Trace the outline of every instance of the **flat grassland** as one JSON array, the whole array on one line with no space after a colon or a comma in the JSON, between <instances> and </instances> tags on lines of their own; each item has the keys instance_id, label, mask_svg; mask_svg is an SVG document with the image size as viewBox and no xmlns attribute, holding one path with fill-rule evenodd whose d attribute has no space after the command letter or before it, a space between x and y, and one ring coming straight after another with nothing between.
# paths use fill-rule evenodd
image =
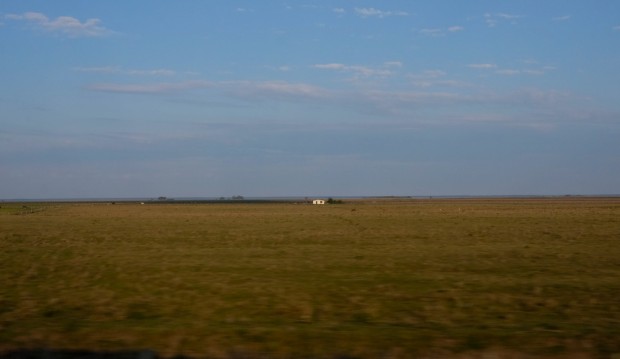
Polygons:
<instances>
[{"instance_id":1,"label":"flat grassland","mask_svg":"<svg viewBox=\"0 0 620 359\"><path fill-rule=\"evenodd\" d=\"M532 199L454 199L351 201L339 205L261 204L144 204L117 203L27 204L0 203L0 352L23 348L118 350L148 348L164 356L182 355L215 358L335 358L404 358L424 356L484 357L488 352L498 357L616 357L620 351L620 198L591 198L572 197Z\"/></svg>"}]
</instances>

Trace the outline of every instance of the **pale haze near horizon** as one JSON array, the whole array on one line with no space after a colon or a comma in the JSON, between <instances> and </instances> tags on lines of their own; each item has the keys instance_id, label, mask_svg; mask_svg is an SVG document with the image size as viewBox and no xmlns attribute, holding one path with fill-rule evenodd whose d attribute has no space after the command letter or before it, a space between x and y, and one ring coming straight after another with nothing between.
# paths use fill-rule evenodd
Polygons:
<instances>
[{"instance_id":1,"label":"pale haze near horizon","mask_svg":"<svg viewBox=\"0 0 620 359\"><path fill-rule=\"evenodd\" d=\"M593 1L354 1L136 1L124 2L0 0L0 198L190 197L231 196L513 195L620 194L620 2L609 0Z\"/></svg>"}]
</instances>

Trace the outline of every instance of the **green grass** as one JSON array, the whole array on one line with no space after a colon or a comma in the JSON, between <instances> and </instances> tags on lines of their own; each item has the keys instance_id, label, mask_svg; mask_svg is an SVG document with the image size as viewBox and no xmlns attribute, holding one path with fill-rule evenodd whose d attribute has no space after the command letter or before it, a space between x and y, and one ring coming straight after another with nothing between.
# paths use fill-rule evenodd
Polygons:
<instances>
[{"instance_id":1,"label":"green grass","mask_svg":"<svg viewBox=\"0 0 620 359\"><path fill-rule=\"evenodd\" d=\"M75 204L36 207L43 209L23 214L20 204L2 204L0 211L0 350L37 347L115 350L149 348L168 356L176 354L222 358L244 355L275 357L334 357L338 355L402 358L431 353L512 352L563 357L580 354L598 358L620 351L620 199L547 199L431 200L356 202L330 206L282 204L205 204L201 205Z\"/></svg>"}]
</instances>

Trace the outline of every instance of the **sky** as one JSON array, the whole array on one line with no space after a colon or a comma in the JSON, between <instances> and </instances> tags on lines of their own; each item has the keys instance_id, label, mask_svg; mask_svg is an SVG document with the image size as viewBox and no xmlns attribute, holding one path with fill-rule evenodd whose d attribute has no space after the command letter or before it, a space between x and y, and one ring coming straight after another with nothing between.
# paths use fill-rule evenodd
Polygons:
<instances>
[{"instance_id":1,"label":"sky","mask_svg":"<svg viewBox=\"0 0 620 359\"><path fill-rule=\"evenodd\" d=\"M29 198L212 197L240 195L248 197L299 196L567 195L620 194L620 0L492 0L388 1L344 0L316 1L269 0L259 1L140 0L126 1L57 0L0 0L0 199Z\"/></svg>"}]
</instances>

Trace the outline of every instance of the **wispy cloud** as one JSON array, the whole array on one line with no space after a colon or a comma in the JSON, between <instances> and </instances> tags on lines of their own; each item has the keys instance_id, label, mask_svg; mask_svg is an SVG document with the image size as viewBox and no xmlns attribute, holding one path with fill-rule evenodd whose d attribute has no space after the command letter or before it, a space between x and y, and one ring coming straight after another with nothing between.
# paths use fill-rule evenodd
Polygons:
<instances>
[{"instance_id":1,"label":"wispy cloud","mask_svg":"<svg viewBox=\"0 0 620 359\"><path fill-rule=\"evenodd\" d=\"M445 28L425 28L418 31L420 34L430 36L443 36L449 33L455 33L460 32L464 30L464 27L460 26L450 26L450 27L443 29Z\"/></svg>"},{"instance_id":2,"label":"wispy cloud","mask_svg":"<svg viewBox=\"0 0 620 359\"><path fill-rule=\"evenodd\" d=\"M134 69L124 69L118 66L104 66L102 67L78 67L74 68L75 71L82 72L113 74L139 75L142 76L172 76L176 74L176 71L167 69L152 69L148 70Z\"/></svg>"},{"instance_id":3,"label":"wispy cloud","mask_svg":"<svg viewBox=\"0 0 620 359\"><path fill-rule=\"evenodd\" d=\"M527 123L545 123L565 118L566 110L572 102L579 101L576 97L569 93L554 91L535 89L522 89L511 92L499 93L478 92L474 93L467 92L463 93L448 91L368 91L355 94L358 107L373 108L383 114L397 117L404 116L409 119L411 113L418 113L426 109L437 109L437 123L444 123L452 121L463 122L469 122L473 119L483 120L489 113L471 113L463 112L463 106L468 106L472 104L490 106L507 106L533 115ZM507 125L523 125L523 116L509 116L503 122ZM420 121L427 121L423 116Z\"/></svg>"},{"instance_id":4,"label":"wispy cloud","mask_svg":"<svg viewBox=\"0 0 620 359\"><path fill-rule=\"evenodd\" d=\"M553 17L552 20L555 21L567 21L571 19L571 15L563 15L565 16L561 16Z\"/></svg>"},{"instance_id":5,"label":"wispy cloud","mask_svg":"<svg viewBox=\"0 0 620 359\"><path fill-rule=\"evenodd\" d=\"M99 73L110 74L119 73L122 71L120 67L116 66L102 66L100 67L77 67L73 69L74 71L83 72Z\"/></svg>"},{"instance_id":6,"label":"wispy cloud","mask_svg":"<svg viewBox=\"0 0 620 359\"><path fill-rule=\"evenodd\" d=\"M145 84L130 84L108 83L97 83L88 85L83 88L93 91L117 93L140 94L163 94L210 87L212 83L205 81L186 81L182 82L169 82Z\"/></svg>"},{"instance_id":7,"label":"wispy cloud","mask_svg":"<svg viewBox=\"0 0 620 359\"><path fill-rule=\"evenodd\" d=\"M471 64L467 65L467 67L475 69L493 69L497 68L497 66L496 64L486 63L482 63L478 64Z\"/></svg>"},{"instance_id":8,"label":"wispy cloud","mask_svg":"<svg viewBox=\"0 0 620 359\"><path fill-rule=\"evenodd\" d=\"M539 69L535 68L518 69L508 68L499 68L496 64L486 63L479 64L474 64L466 65L470 68L481 70L494 70L495 74L507 76L513 76L522 74L531 75L543 75L549 70L553 70L556 68L549 66L547 66ZM535 64L537 63L530 60L525 62L527 64Z\"/></svg>"},{"instance_id":9,"label":"wispy cloud","mask_svg":"<svg viewBox=\"0 0 620 359\"><path fill-rule=\"evenodd\" d=\"M518 19L522 18L522 16L518 15L503 13L485 13L484 16L485 22L488 27L493 27L497 26L501 22L508 22L512 24L516 24Z\"/></svg>"},{"instance_id":10,"label":"wispy cloud","mask_svg":"<svg viewBox=\"0 0 620 359\"><path fill-rule=\"evenodd\" d=\"M552 90L543 90L532 88L524 88L502 96L500 97L505 101L513 103L518 103L520 102L527 103L533 106L554 108L560 104L567 104L572 101L578 101L577 97L567 92Z\"/></svg>"},{"instance_id":11,"label":"wispy cloud","mask_svg":"<svg viewBox=\"0 0 620 359\"><path fill-rule=\"evenodd\" d=\"M172 70L164 69L154 69L152 70L127 70L127 73L131 75L138 75L157 76L171 76L176 74L176 72Z\"/></svg>"},{"instance_id":12,"label":"wispy cloud","mask_svg":"<svg viewBox=\"0 0 620 359\"><path fill-rule=\"evenodd\" d=\"M423 88L438 87L465 87L470 85L463 82L446 78L447 76L447 72L440 70L426 70L420 73L406 75L411 80L411 84L417 87Z\"/></svg>"},{"instance_id":13,"label":"wispy cloud","mask_svg":"<svg viewBox=\"0 0 620 359\"><path fill-rule=\"evenodd\" d=\"M347 111L360 112L377 118L410 119L412 114L418 114L425 111L431 111L444 119L455 118L462 115L462 110L471 105L509 106L527 111L551 112L559 106L570 102L573 97L569 94L553 91L546 91L534 89L525 89L507 93L484 91L462 91L463 87L471 87L471 85L450 79L446 71L439 69L431 69L407 76L414 88L399 90L382 90L378 88L362 86L338 91L308 83L279 81L190 81L147 83L94 83L83 88L90 91L124 94L161 95L179 95L185 92L195 92L191 98L209 100L216 98L226 98L248 103L268 101L282 101L294 103L310 103L314 106L337 106ZM527 74L528 70L499 69L493 64L474 64L499 75L512 75ZM330 71L346 71L352 66L336 63L314 65L314 68ZM400 61L389 61L380 66L391 66L397 68L401 66ZM538 122L545 120L541 118Z\"/></svg>"},{"instance_id":14,"label":"wispy cloud","mask_svg":"<svg viewBox=\"0 0 620 359\"><path fill-rule=\"evenodd\" d=\"M510 69L499 69L501 70L496 70L495 73L502 75L511 76L520 74L521 72L520 70Z\"/></svg>"},{"instance_id":15,"label":"wispy cloud","mask_svg":"<svg viewBox=\"0 0 620 359\"><path fill-rule=\"evenodd\" d=\"M398 67L402 66L402 63L395 61L391 61L383 64L383 66L376 68L366 66L354 65L347 65L339 63L317 64L313 65L314 68L324 70L328 70L352 73L357 77L386 77L390 76L394 73L390 68Z\"/></svg>"},{"instance_id":16,"label":"wispy cloud","mask_svg":"<svg viewBox=\"0 0 620 359\"><path fill-rule=\"evenodd\" d=\"M515 20L520 18L523 16L510 14L502 13L497 13L499 14L495 14L495 16L503 19L510 20Z\"/></svg>"},{"instance_id":17,"label":"wispy cloud","mask_svg":"<svg viewBox=\"0 0 620 359\"><path fill-rule=\"evenodd\" d=\"M343 64L337 63L331 63L327 64L319 64L313 65L314 68L330 70L343 70L348 67L347 66Z\"/></svg>"},{"instance_id":18,"label":"wispy cloud","mask_svg":"<svg viewBox=\"0 0 620 359\"><path fill-rule=\"evenodd\" d=\"M279 99L286 98L308 99L319 98L325 98L329 96L329 91L320 87L303 83L292 83L281 81L232 81L230 82L221 82L214 85L215 87L220 88L237 97L242 97L248 99L262 99L275 98Z\"/></svg>"},{"instance_id":19,"label":"wispy cloud","mask_svg":"<svg viewBox=\"0 0 620 359\"><path fill-rule=\"evenodd\" d=\"M96 83L85 86L84 88L93 91L124 93L163 94L210 87L216 87L225 88L234 92L255 93L262 91L267 92L286 94L312 95L317 96L322 92L315 86L274 81L270 82L230 81L216 82L196 80L195 81L163 82L139 84L133 83ZM318 64L311 67L323 70L336 71L353 74L354 78L367 77L387 77L392 75L395 71L403 66L402 61L386 61L382 65L375 67L356 65L347 65L339 63ZM101 66L99 67L74 67L73 71L92 73L118 75L145 76L155 76L159 77L176 75L177 71L166 69L126 69L120 66ZM284 65L273 68L279 71L286 72L291 70L290 66Z\"/></svg>"},{"instance_id":20,"label":"wispy cloud","mask_svg":"<svg viewBox=\"0 0 620 359\"><path fill-rule=\"evenodd\" d=\"M409 14L404 11L385 11L370 7L371 8L355 8L354 10L357 15L364 18L371 17L385 18L391 16L408 16Z\"/></svg>"},{"instance_id":21,"label":"wispy cloud","mask_svg":"<svg viewBox=\"0 0 620 359\"><path fill-rule=\"evenodd\" d=\"M612 29L615 31L620 31L620 25L616 25L618 26L614 26Z\"/></svg>"},{"instance_id":22,"label":"wispy cloud","mask_svg":"<svg viewBox=\"0 0 620 359\"><path fill-rule=\"evenodd\" d=\"M530 75L544 75L545 73L545 71L544 70L528 69L524 69L526 70L521 70L522 73Z\"/></svg>"},{"instance_id":23,"label":"wispy cloud","mask_svg":"<svg viewBox=\"0 0 620 359\"><path fill-rule=\"evenodd\" d=\"M403 66L403 63L400 61L388 61L384 63L385 68L386 67L394 67L399 68Z\"/></svg>"},{"instance_id":24,"label":"wispy cloud","mask_svg":"<svg viewBox=\"0 0 620 359\"><path fill-rule=\"evenodd\" d=\"M101 92L132 94L170 94L193 90L206 89L214 89L234 97L247 99L286 98L318 98L327 97L329 92L323 88L303 83L292 83L280 81L222 81L216 82L200 80L198 81L166 82L143 84L97 83L88 85L84 87L87 90Z\"/></svg>"},{"instance_id":25,"label":"wispy cloud","mask_svg":"<svg viewBox=\"0 0 620 359\"><path fill-rule=\"evenodd\" d=\"M4 16L7 19L18 21L24 21L31 24L35 27L44 31L52 33L56 33L73 38L82 37L102 37L113 32L101 25L101 20L96 18L87 19L83 22L73 17L67 16L60 16L52 20L44 14L39 12L27 12L22 14L9 14Z\"/></svg>"},{"instance_id":26,"label":"wispy cloud","mask_svg":"<svg viewBox=\"0 0 620 359\"><path fill-rule=\"evenodd\" d=\"M190 97L197 100L209 102L214 98L242 101L247 104L268 101L298 103L309 103L317 107L338 107L345 111L364 114L364 118L374 121L404 120L409 123L429 121L439 124L451 121L459 121L463 118L483 120L485 113L469 112L470 105L501 106L517 109L521 112L533 114L529 121L533 123L544 123L559 108L567 108L576 97L568 93L531 89L523 89L510 92L496 92L488 90L477 91L471 90L463 91L459 89L470 85L450 79L445 71L437 69L430 69L416 74L408 75L416 89L390 90L383 90L363 86L337 91L307 83L300 83L279 81L208 81L163 82L146 84L132 83L98 83L85 86L85 90L122 94L163 95L181 95L185 92L195 92ZM521 116L505 122L510 125L522 120ZM341 68L340 64L325 64L324 68ZM411 115L422 113L434 113L431 117ZM535 114L543 114L536 118Z\"/></svg>"},{"instance_id":27,"label":"wispy cloud","mask_svg":"<svg viewBox=\"0 0 620 359\"><path fill-rule=\"evenodd\" d=\"M434 28L426 28L419 30L419 33L423 35L432 36L439 36L444 35L444 33L442 29Z\"/></svg>"},{"instance_id":28,"label":"wispy cloud","mask_svg":"<svg viewBox=\"0 0 620 359\"><path fill-rule=\"evenodd\" d=\"M421 76L425 78L437 78L446 76L448 74L444 71L440 70L425 70L422 74Z\"/></svg>"},{"instance_id":29,"label":"wispy cloud","mask_svg":"<svg viewBox=\"0 0 620 359\"><path fill-rule=\"evenodd\" d=\"M333 8L332 10L334 13L343 14L347 11L343 8Z\"/></svg>"},{"instance_id":30,"label":"wispy cloud","mask_svg":"<svg viewBox=\"0 0 620 359\"><path fill-rule=\"evenodd\" d=\"M471 95L467 95L450 92L424 91L374 91L366 93L366 97L375 101L380 102L390 103L395 106L403 106L409 104L425 104L429 105L433 104L450 102L453 103L469 102L474 99Z\"/></svg>"}]
</instances>

